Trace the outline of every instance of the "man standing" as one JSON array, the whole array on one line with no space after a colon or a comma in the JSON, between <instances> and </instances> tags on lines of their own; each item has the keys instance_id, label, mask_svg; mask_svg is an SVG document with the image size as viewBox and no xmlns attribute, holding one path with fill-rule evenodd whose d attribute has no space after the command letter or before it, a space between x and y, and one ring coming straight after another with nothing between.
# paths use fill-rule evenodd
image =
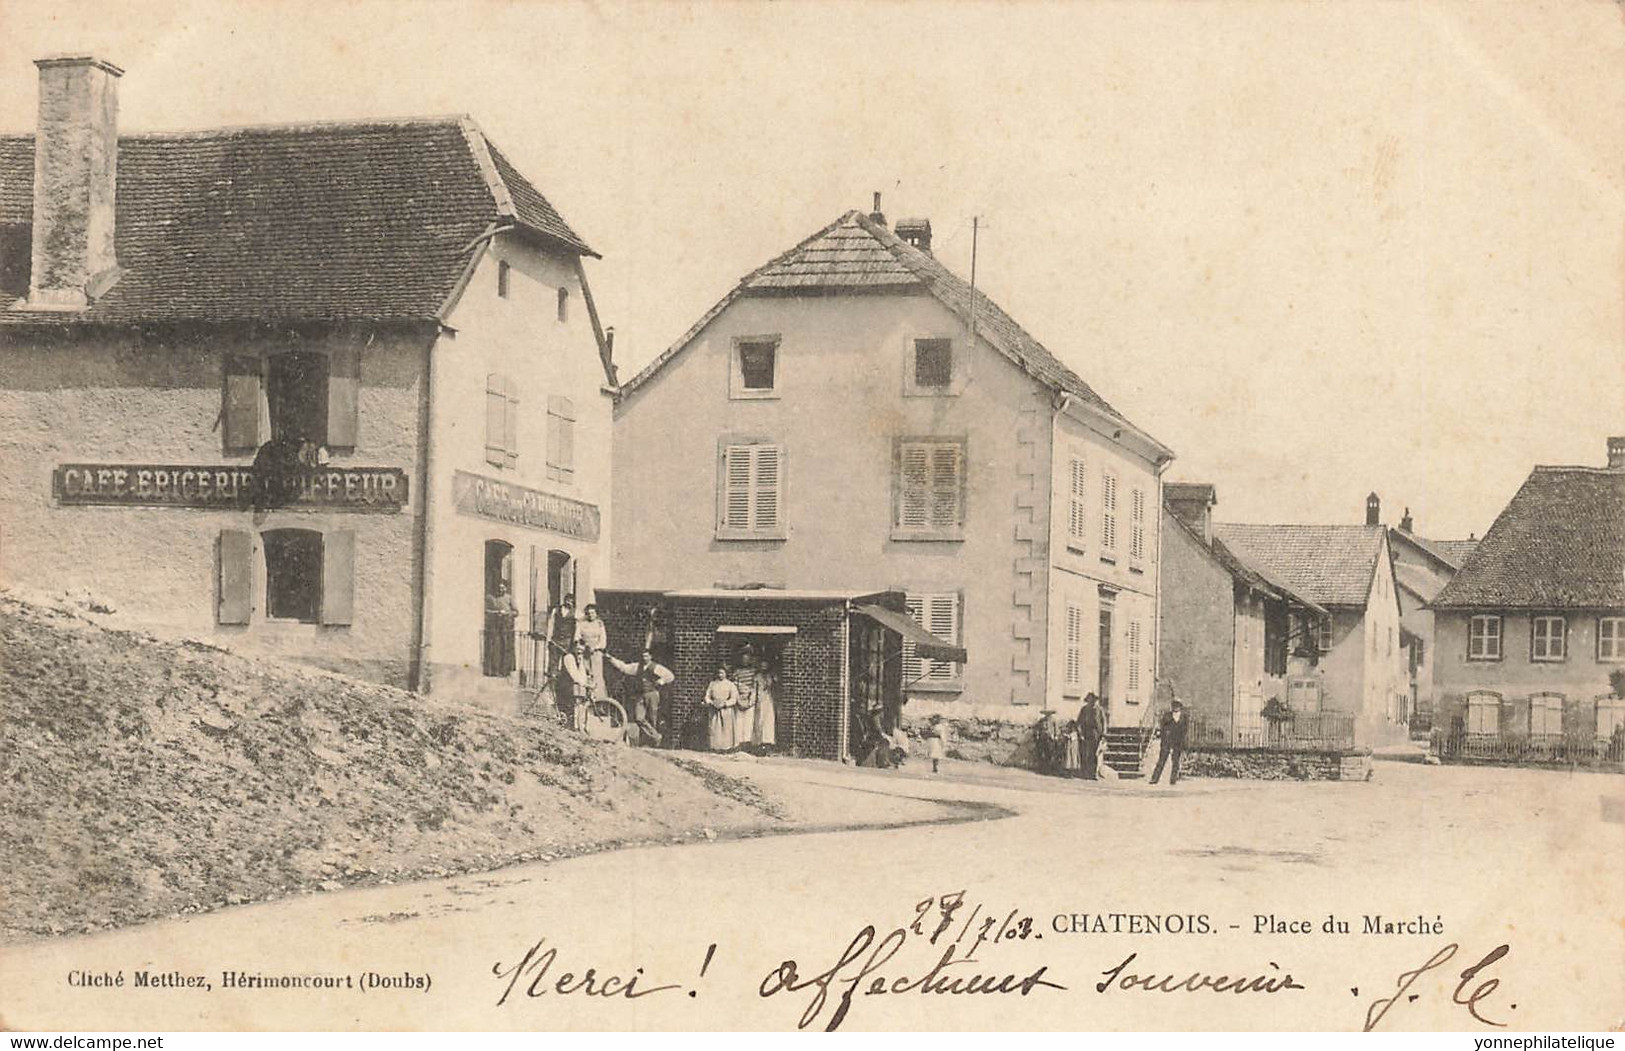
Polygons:
<instances>
[{"instance_id":1,"label":"man standing","mask_svg":"<svg viewBox=\"0 0 1625 1051\"><path fill-rule=\"evenodd\" d=\"M1100 747L1106 731L1105 713L1096 694L1090 691L1086 696L1076 720L1077 731L1080 737L1080 755L1082 776L1086 779L1098 779L1098 767Z\"/></svg>"},{"instance_id":2,"label":"man standing","mask_svg":"<svg viewBox=\"0 0 1625 1051\"><path fill-rule=\"evenodd\" d=\"M1159 728L1160 745L1159 756L1150 783L1157 784L1166 764L1171 757L1170 785L1177 784L1181 759L1186 736L1187 722L1183 714L1182 701L1172 700L1170 711L1162 717Z\"/></svg>"},{"instance_id":3,"label":"man standing","mask_svg":"<svg viewBox=\"0 0 1625 1051\"><path fill-rule=\"evenodd\" d=\"M577 640L563 662L563 680L568 689L572 728L585 731L587 716L598 685L594 678L592 666L585 644Z\"/></svg>"}]
</instances>

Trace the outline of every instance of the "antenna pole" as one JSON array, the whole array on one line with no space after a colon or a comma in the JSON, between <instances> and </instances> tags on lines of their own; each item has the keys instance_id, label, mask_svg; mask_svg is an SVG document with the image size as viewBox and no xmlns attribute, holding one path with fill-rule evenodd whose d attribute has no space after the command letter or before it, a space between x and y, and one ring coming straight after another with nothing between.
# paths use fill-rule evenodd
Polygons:
<instances>
[{"instance_id":1,"label":"antenna pole","mask_svg":"<svg viewBox=\"0 0 1625 1051\"><path fill-rule=\"evenodd\" d=\"M977 309L976 286L978 240L980 220L978 216L974 216L973 223L972 251L970 273L971 300L970 305L970 344L974 347L976 336L976 313Z\"/></svg>"}]
</instances>

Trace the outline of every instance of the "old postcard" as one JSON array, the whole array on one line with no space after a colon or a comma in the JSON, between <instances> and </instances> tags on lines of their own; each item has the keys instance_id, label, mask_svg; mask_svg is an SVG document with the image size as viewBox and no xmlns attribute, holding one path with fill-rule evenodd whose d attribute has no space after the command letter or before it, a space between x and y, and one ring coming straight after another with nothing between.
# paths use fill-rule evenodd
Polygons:
<instances>
[{"instance_id":1,"label":"old postcard","mask_svg":"<svg viewBox=\"0 0 1625 1051\"><path fill-rule=\"evenodd\" d=\"M1617 3L824 4L0 0L0 1011L5 1030L1298 1031L1607 1031L1625 1026L1625 23Z\"/></svg>"}]
</instances>

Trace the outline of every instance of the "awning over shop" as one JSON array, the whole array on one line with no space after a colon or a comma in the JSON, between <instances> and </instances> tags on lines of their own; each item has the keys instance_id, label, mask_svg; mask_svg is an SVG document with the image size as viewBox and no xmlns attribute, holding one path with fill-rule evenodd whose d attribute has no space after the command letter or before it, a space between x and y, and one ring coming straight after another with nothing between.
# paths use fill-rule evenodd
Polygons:
<instances>
[{"instance_id":1,"label":"awning over shop","mask_svg":"<svg viewBox=\"0 0 1625 1051\"><path fill-rule=\"evenodd\" d=\"M959 663L965 663L967 659L966 650L962 647L951 644L927 632L909 616L881 606L865 604L854 607L857 612L900 634L906 642L912 643L918 656L928 659Z\"/></svg>"}]
</instances>

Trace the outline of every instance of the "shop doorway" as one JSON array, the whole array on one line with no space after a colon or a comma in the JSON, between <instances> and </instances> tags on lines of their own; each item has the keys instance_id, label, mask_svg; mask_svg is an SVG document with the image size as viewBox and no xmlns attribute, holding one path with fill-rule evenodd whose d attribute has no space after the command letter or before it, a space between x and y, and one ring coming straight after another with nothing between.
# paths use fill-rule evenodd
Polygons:
<instances>
[{"instance_id":1,"label":"shop doorway","mask_svg":"<svg viewBox=\"0 0 1625 1051\"><path fill-rule=\"evenodd\" d=\"M483 674L488 677L508 677L515 669L515 636L517 612L513 597L513 550L511 545L501 540L487 540L484 549L484 619L481 642Z\"/></svg>"}]
</instances>

